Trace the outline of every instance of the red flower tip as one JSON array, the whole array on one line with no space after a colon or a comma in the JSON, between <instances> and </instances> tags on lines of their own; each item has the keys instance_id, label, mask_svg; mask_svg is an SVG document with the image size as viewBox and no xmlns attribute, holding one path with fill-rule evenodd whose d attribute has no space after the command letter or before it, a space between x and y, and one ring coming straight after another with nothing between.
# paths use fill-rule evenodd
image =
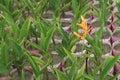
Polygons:
<instances>
[{"instance_id":1,"label":"red flower tip","mask_svg":"<svg viewBox=\"0 0 120 80\"><path fill-rule=\"evenodd\" d=\"M72 32L71 27L70 27L65 31L69 33Z\"/></svg>"},{"instance_id":2,"label":"red flower tip","mask_svg":"<svg viewBox=\"0 0 120 80\"><path fill-rule=\"evenodd\" d=\"M120 74L120 70L119 66L120 66L118 63L115 63L113 70L113 75Z\"/></svg>"},{"instance_id":3,"label":"red flower tip","mask_svg":"<svg viewBox=\"0 0 120 80\"><path fill-rule=\"evenodd\" d=\"M113 22L115 18L113 14L110 18L111 22Z\"/></svg>"},{"instance_id":4,"label":"red flower tip","mask_svg":"<svg viewBox=\"0 0 120 80\"><path fill-rule=\"evenodd\" d=\"M118 50L112 49L111 53L113 57L114 56L116 55L120 52Z\"/></svg>"},{"instance_id":5,"label":"red flower tip","mask_svg":"<svg viewBox=\"0 0 120 80\"><path fill-rule=\"evenodd\" d=\"M111 25L107 27L113 32L115 30L115 26L111 24Z\"/></svg>"},{"instance_id":6,"label":"red flower tip","mask_svg":"<svg viewBox=\"0 0 120 80\"><path fill-rule=\"evenodd\" d=\"M60 62L57 68L58 69L63 72L64 72L63 64L64 63Z\"/></svg>"},{"instance_id":7,"label":"red flower tip","mask_svg":"<svg viewBox=\"0 0 120 80\"><path fill-rule=\"evenodd\" d=\"M111 45L116 41L119 40L119 39L120 38L111 36L109 40Z\"/></svg>"}]
</instances>

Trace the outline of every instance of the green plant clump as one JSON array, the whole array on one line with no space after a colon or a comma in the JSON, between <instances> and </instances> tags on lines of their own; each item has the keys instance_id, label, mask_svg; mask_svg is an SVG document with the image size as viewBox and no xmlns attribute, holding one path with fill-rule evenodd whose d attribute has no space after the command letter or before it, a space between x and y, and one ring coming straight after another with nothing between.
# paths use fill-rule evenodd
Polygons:
<instances>
[{"instance_id":1,"label":"green plant clump","mask_svg":"<svg viewBox=\"0 0 120 80\"><path fill-rule=\"evenodd\" d=\"M120 45L119 47L120 41L120 1L118 0L0 0L0 80L6 79L7 80L120 80Z\"/></svg>"}]
</instances>

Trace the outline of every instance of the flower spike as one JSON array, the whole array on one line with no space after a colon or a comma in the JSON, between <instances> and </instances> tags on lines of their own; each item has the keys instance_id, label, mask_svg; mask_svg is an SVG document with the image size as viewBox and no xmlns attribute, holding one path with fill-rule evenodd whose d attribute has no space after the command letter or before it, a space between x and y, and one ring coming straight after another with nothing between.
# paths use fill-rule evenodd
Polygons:
<instances>
[{"instance_id":1,"label":"flower spike","mask_svg":"<svg viewBox=\"0 0 120 80\"><path fill-rule=\"evenodd\" d=\"M81 23L77 23L77 27L78 26L83 29L83 32L81 36L79 33L75 32L72 33L77 36L79 38L83 40L84 40L87 35L88 33L89 35L89 33L93 28L91 25L88 29L87 25L87 21L83 18L85 17L81 16L82 22Z\"/></svg>"}]
</instances>

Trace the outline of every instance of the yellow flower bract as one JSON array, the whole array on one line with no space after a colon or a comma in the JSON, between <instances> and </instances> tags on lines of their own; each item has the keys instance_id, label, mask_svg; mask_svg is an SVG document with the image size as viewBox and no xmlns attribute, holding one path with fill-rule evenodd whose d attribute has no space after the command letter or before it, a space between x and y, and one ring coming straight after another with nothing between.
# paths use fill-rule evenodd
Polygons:
<instances>
[{"instance_id":1,"label":"yellow flower bract","mask_svg":"<svg viewBox=\"0 0 120 80\"><path fill-rule=\"evenodd\" d=\"M77 23L77 27L78 26L83 29L83 32L81 36L79 33L75 32L72 33L75 35L79 38L83 40L84 40L87 35L93 28L93 27L88 28L87 25L87 21L83 18L85 17L81 16L82 22L81 23Z\"/></svg>"}]
</instances>

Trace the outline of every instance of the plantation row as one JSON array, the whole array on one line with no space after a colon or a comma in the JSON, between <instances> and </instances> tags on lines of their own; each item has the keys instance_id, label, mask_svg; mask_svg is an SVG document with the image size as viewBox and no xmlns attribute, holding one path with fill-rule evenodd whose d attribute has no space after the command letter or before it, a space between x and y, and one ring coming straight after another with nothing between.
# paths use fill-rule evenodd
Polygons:
<instances>
[{"instance_id":1,"label":"plantation row","mask_svg":"<svg viewBox=\"0 0 120 80\"><path fill-rule=\"evenodd\" d=\"M120 80L120 0L0 0L0 80Z\"/></svg>"}]
</instances>

